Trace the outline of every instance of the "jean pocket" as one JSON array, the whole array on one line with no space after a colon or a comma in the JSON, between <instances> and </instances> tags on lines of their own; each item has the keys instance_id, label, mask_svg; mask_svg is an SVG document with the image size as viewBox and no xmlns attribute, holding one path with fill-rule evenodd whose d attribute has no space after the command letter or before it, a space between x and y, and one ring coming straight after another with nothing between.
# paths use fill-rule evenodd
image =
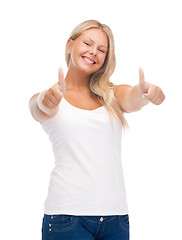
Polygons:
<instances>
[{"instance_id":1,"label":"jean pocket","mask_svg":"<svg viewBox=\"0 0 182 240\"><path fill-rule=\"evenodd\" d=\"M127 214L125 215L119 215L118 218L120 227L125 231L129 231L130 226L129 221L129 215Z\"/></svg>"},{"instance_id":2,"label":"jean pocket","mask_svg":"<svg viewBox=\"0 0 182 240\"><path fill-rule=\"evenodd\" d=\"M75 226L78 219L78 217L73 215L66 215L60 214L62 215L54 215L51 217L51 221L50 228L51 226L51 231L56 232L66 231L70 230Z\"/></svg>"}]
</instances>

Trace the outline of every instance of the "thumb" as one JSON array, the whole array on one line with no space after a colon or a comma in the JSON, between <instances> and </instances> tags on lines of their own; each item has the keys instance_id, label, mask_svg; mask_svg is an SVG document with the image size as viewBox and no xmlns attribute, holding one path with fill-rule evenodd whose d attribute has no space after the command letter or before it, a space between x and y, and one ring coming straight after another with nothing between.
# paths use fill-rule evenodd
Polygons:
<instances>
[{"instance_id":1,"label":"thumb","mask_svg":"<svg viewBox=\"0 0 182 240\"><path fill-rule=\"evenodd\" d=\"M58 77L59 79L58 84L59 84L63 95L64 95L66 91L66 87L64 77L63 69L60 67L58 71Z\"/></svg>"},{"instance_id":2,"label":"thumb","mask_svg":"<svg viewBox=\"0 0 182 240\"><path fill-rule=\"evenodd\" d=\"M139 69L139 83L142 85L145 83L144 72L142 68L140 66Z\"/></svg>"},{"instance_id":3,"label":"thumb","mask_svg":"<svg viewBox=\"0 0 182 240\"><path fill-rule=\"evenodd\" d=\"M58 71L59 84L61 84L62 80L63 82L64 76L64 75L62 67L60 67Z\"/></svg>"},{"instance_id":4,"label":"thumb","mask_svg":"<svg viewBox=\"0 0 182 240\"><path fill-rule=\"evenodd\" d=\"M145 81L144 72L143 70L140 66L139 71L139 87L142 94L144 94L144 97L147 97L145 96L146 94L147 92L148 94L148 88L149 90L148 83Z\"/></svg>"}]
</instances>

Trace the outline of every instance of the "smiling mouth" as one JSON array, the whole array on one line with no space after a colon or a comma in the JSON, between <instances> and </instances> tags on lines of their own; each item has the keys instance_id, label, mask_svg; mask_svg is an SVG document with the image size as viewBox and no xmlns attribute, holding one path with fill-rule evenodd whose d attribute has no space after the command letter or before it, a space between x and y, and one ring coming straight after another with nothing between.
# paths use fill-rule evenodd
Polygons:
<instances>
[{"instance_id":1,"label":"smiling mouth","mask_svg":"<svg viewBox=\"0 0 182 240\"><path fill-rule=\"evenodd\" d=\"M83 59L89 63L93 65L94 64L96 64L96 62L84 56L82 56Z\"/></svg>"}]
</instances>

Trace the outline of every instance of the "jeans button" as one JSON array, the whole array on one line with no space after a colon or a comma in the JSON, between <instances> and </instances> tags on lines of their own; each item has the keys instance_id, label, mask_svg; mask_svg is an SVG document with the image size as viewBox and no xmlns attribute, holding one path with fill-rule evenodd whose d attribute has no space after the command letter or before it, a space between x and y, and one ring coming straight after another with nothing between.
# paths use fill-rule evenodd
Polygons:
<instances>
[{"instance_id":1,"label":"jeans button","mask_svg":"<svg viewBox=\"0 0 182 240\"><path fill-rule=\"evenodd\" d=\"M102 216L100 219L101 222L104 220Z\"/></svg>"}]
</instances>

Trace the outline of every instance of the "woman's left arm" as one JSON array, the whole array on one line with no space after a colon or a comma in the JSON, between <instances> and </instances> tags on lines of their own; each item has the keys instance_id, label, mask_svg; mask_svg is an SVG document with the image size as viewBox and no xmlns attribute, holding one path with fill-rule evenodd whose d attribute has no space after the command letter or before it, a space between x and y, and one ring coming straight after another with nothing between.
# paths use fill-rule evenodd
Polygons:
<instances>
[{"instance_id":1,"label":"woman's left arm","mask_svg":"<svg viewBox=\"0 0 182 240\"><path fill-rule=\"evenodd\" d=\"M114 92L116 99L117 99L120 106L124 112L134 112L139 110L150 102L151 102L156 105L160 105L164 100L165 96L161 88L157 86L147 82L145 82L143 69L141 67L139 70L139 75L140 81L139 79L139 84L133 87L128 85L119 85L115 87Z\"/></svg>"}]
</instances>

